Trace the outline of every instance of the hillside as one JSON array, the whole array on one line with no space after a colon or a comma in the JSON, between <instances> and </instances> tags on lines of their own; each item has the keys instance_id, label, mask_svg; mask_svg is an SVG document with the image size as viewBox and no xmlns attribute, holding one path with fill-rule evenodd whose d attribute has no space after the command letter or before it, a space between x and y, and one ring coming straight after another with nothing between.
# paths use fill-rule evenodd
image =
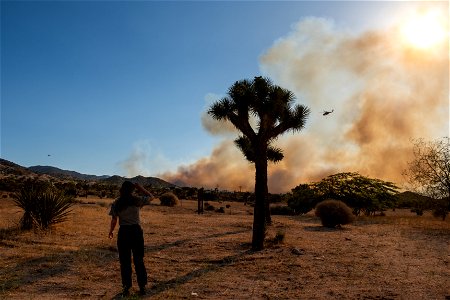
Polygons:
<instances>
[{"instance_id":1,"label":"hillside","mask_svg":"<svg viewBox=\"0 0 450 300\"><path fill-rule=\"evenodd\" d=\"M7 160L3 159L0 158L0 174L3 175L16 175L20 176L27 175L34 175L33 171L14 163Z\"/></svg>"},{"instance_id":2,"label":"hillside","mask_svg":"<svg viewBox=\"0 0 450 300\"><path fill-rule=\"evenodd\" d=\"M38 174L45 174L62 179L72 179L81 180L94 181L108 178L111 176L103 175L104 176L89 175L76 172L77 171L63 170L55 167L49 166L43 166L37 165L39 166L32 166L28 168L30 170Z\"/></svg>"},{"instance_id":3,"label":"hillside","mask_svg":"<svg viewBox=\"0 0 450 300\"><path fill-rule=\"evenodd\" d=\"M148 177L138 176L131 178L127 178L115 175L108 178L102 179L99 181L101 182L114 185L121 185L125 180L129 180L133 182L138 183L144 186L151 186L155 188L167 188L176 187L176 185L170 183L158 178L154 177Z\"/></svg>"},{"instance_id":4,"label":"hillside","mask_svg":"<svg viewBox=\"0 0 450 300\"><path fill-rule=\"evenodd\" d=\"M130 180L145 186L151 186L155 188L167 188L176 187L176 185L155 177L148 177L138 176L131 178L122 177L117 175L111 176L106 175L102 176L83 174L75 171L65 170L50 166L34 166L27 168L4 159L0 159L0 175L24 176L25 175L38 177L43 175L61 180L87 181L96 182L120 186L125 180Z\"/></svg>"}]
</instances>

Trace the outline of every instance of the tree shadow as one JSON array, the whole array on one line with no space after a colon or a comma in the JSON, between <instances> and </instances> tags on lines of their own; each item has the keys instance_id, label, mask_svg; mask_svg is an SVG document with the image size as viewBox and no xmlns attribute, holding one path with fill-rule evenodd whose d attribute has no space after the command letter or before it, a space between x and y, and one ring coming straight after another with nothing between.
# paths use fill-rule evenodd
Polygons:
<instances>
[{"instance_id":1,"label":"tree shadow","mask_svg":"<svg viewBox=\"0 0 450 300\"><path fill-rule=\"evenodd\" d=\"M147 294L145 298L151 297L159 294L167 290L175 288L188 282L192 280L203 276L209 273L214 272L222 268L233 264L237 260L241 259L247 255L255 252L249 249L234 255L228 256L218 260L214 260L204 261L210 264L202 268L194 270L186 274L172 279L167 281L158 283L151 287ZM112 299L117 299L116 297Z\"/></svg>"},{"instance_id":2,"label":"tree shadow","mask_svg":"<svg viewBox=\"0 0 450 300\"><path fill-rule=\"evenodd\" d=\"M54 277L60 276L72 272L76 260L83 260L83 257L89 257L89 263L94 264L93 268L100 268L114 260L116 260L117 254L110 249L99 247L93 247L93 248L73 250L67 250L49 254L42 256L24 260L14 265L4 267L0 269L0 278L5 279L0 282L0 299L2 294L21 286L25 286Z\"/></svg>"},{"instance_id":3,"label":"tree shadow","mask_svg":"<svg viewBox=\"0 0 450 300\"><path fill-rule=\"evenodd\" d=\"M331 228L320 225L317 226L303 226L304 230L308 231L319 232L337 232L348 231L351 229L343 227L339 227Z\"/></svg>"},{"instance_id":4,"label":"tree shadow","mask_svg":"<svg viewBox=\"0 0 450 300\"><path fill-rule=\"evenodd\" d=\"M251 229L243 229L245 230L230 231L222 233L213 234L201 237L186 239L182 239L164 244L151 246L145 246L145 251L146 253L151 252L156 252L164 250L170 248L179 246L185 243L188 243L194 241L200 241L208 239L217 238L226 236L231 235L243 233L251 231Z\"/></svg>"},{"instance_id":5,"label":"tree shadow","mask_svg":"<svg viewBox=\"0 0 450 300\"><path fill-rule=\"evenodd\" d=\"M101 269L106 265L117 261L117 248L110 246L106 246L99 245L75 250L57 250L58 246L50 253L37 257L26 259L14 264L0 268L0 298L7 292L22 286L27 286L54 277L63 276L74 271L73 266L78 264L82 260L88 259L88 263L92 268ZM202 261L210 265L202 269L195 270L185 275L156 285L149 293L149 295L155 295L178 285L185 283L194 278L196 278L230 264L236 259L249 252L245 251L237 255L231 256L215 261ZM201 237L187 239L183 239L160 245L150 246L146 246L145 252L155 252L174 247L196 240L203 241L203 240L248 232L250 229L246 229L213 234ZM17 244L9 242L13 233L17 231L14 227L10 229L1 229L0 235L10 237L7 239L0 238L0 247L17 247ZM73 292L84 292L81 290L73 290L68 286L59 288ZM122 299L122 295L118 294L112 299Z\"/></svg>"}]
</instances>

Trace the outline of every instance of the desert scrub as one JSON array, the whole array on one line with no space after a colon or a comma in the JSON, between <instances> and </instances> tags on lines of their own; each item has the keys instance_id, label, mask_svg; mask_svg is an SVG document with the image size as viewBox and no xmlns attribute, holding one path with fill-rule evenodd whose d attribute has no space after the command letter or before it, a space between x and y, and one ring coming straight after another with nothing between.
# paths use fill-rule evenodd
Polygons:
<instances>
[{"instance_id":1,"label":"desert scrub","mask_svg":"<svg viewBox=\"0 0 450 300\"><path fill-rule=\"evenodd\" d=\"M20 229L27 230L34 228L47 229L51 226L65 221L70 212L70 208L74 205L73 199L62 192L51 186L45 186L33 184L26 184L14 197L14 201L15 205L22 209L24 213L20 221Z\"/></svg>"},{"instance_id":2,"label":"desert scrub","mask_svg":"<svg viewBox=\"0 0 450 300\"><path fill-rule=\"evenodd\" d=\"M207 211L215 211L216 209L215 207L207 202L205 202L204 205L204 209Z\"/></svg>"},{"instance_id":3,"label":"desert scrub","mask_svg":"<svg viewBox=\"0 0 450 300\"><path fill-rule=\"evenodd\" d=\"M269 247L278 245L283 244L284 244L286 236L284 229L279 229L276 233L274 237L266 239L266 243ZM267 231L266 234L267 236Z\"/></svg>"},{"instance_id":4,"label":"desert scrub","mask_svg":"<svg viewBox=\"0 0 450 300\"><path fill-rule=\"evenodd\" d=\"M225 208L223 207L221 207L217 209L216 208L215 212L220 213L225 213Z\"/></svg>"},{"instance_id":5,"label":"desert scrub","mask_svg":"<svg viewBox=\"0 0 450 300\"><path fill-rule=\"evenodd\" d=\"M172 207L178 205L179 201L178 197L173 193L172 192L168 192L166 193L165 193L159 197L160 201L160 204L163 206L168 206Z\"/></svg>"},{"instance_id":6,"label":"desert scrub","mask_svg":"<svg viewBox=\"0 0 450 300\"><path fill-rule=\"evenodd\" d=\"M278 230L274 238L273 237L274 244L280 244L284 243L286 234L285 231L280 229L281 230Z\"/></svg>"},{"instance_id":7,"label":"desert scrub","mask_svg":"<svg viewBox=\"0 0 450 300\"><path fill-rule=\"evenodd\" d=\"M354 221L354 216L352 211L344 202L336 200L326 200L317 204L315 211L315 215L321 219L322 225L326 227L333 228L337 226L348 224Z\"/></svg>"}]
</instances>

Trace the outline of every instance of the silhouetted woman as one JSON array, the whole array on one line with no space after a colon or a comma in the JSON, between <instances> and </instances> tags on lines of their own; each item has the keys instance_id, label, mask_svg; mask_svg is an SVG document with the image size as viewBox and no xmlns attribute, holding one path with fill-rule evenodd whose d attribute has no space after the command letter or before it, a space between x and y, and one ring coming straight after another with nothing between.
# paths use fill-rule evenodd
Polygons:
<instances>
[{"instance_id":1,"label":"silhouetted woman","mask_svg":"<svg viewBox=\"0 0 450 300\"><path fill-rule=\"evenodd\" d=\"M120 188L120 197L113 202L109 215L112 216L110 227L109 238L112 239L114 230L119 218L119 227L117 243L118 248L122 282L123 290L122 295L128 295L132 284L132 278L131 255L133 255L134 266L141 295L145 294L145 287L147 283L147 274L144 262L144 245L143 232L140 225L140 219L139 214L140 210L144 205L148 205L151 200L155 197L139 184L134 184L129 181L125 181ZM132 194L135 188L147 196L142 197L138 197Z\"/></svg>"}]
</instances>

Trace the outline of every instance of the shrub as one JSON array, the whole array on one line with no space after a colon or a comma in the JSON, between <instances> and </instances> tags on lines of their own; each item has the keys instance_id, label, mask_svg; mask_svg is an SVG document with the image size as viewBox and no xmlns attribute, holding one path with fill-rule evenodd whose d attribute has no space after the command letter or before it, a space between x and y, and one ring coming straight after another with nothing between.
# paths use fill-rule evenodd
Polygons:
<instances>
[{"instance_id":1,"label":"shrub","mask_svg":"<svg viewBox=\"0 0 450 300\"><path fill-rule=\"evenodd\" d=\"M74 205L73 199L62 192L53 187L45 187L33 184L26 184L14 197L14 204L25 211L20 221L20 228L26 230L32 229L34 226L42 229L46 229L55 224L64 222L70 212L70 208Z\"/></svg>"},{"instance_id":2,"label":"shrub","mask_svg":"<svg viewBox=\"0 0 450 300\"><path fill-rule=\"evenodd\" d=\"M280 244L284 243L285 239L285 235L286 235L284 230L278 230L274 238L274 243L276 244Z\"/></svg>"},{"instance_id":3,"label":"shrub","mask_svg":"<svg viewBox=\"0 0 450 300\"><path fill-rule=\"evenodd\" d=\"M207 202L205 202L204 205L206 211L214 211L215 209L215 207Z\"/></svg>"},{"instance_id":4,"label":"shrub","mask_svg":"<svg viewBox=\"0 0 450 300\"><path fill-rule=\"evenodd\" d=\"M432 212L434 217L438 218L442 218L443 222L445 220L450 210L450 201L448 197L447 198L441 199L435 199L433 205L433 210Z\"/></svg>"},{"instance_id":5,"label":"shrub","mask_svg":"<svg viewBox=\"0 0 450 300\"><path fill-rule=\"evenodd\" d=\"M357 173L338 173L340 174L331 175L321 180L320 182L311 184L310 186L321 200L330 199L336 199L342 201L352 208L355 215L362 213L369 215L373 215L377 212L386 211L384 210L396 207L397 198L396 196L398 188L393 183L371 178L365 177Z\"/></svg>"},{"instance_id":6,"label":"shrub","mask_svg":"<svg viewBox=\"0 0 450 300\"><path fill-rule=\"evenodd\" d=\"M424 210L420 208L414 208L410 210L411 212L416 213L417 216L422 216L424 212Z\"/></svg>"},{"instance_id":7,"label":"shrub","mask_svg":"<svg viewBox=\"0 0 450 300\"><path fill-rule=\"evenodd\" d=\"M168 206L172 207L178 205L179 201L178 197L173 193L172 192L169 192L165 193L159 197L161 205L166 206Z\"/></svg>"},{"instance_id":8,"label":"shrub","mask_svg":"<svg viewBox=\"0 0 450 300\"><path fill-rule=\"evenodd\" d=\"M351 223L354 219L354 214L353 216L352 211L344 202L336 200L326 200L321 202L316 206L315 215L321 219L322 225L326 227L333 228L337 226L343 225Z\"/></svg>"},{"instance_id":9,"label":"shrub","mask_svg":"<svg viewBox=\"0 0 450 300\"><path fill-rule=\"evenodd\" d=\"M221 207L217 209L214 211L220 213L225 213L225 211L224 207Z\"/></svg>"},{"instance_id":10,"label":"shrub","mask_svg":"<svg viewBox=\"0 0 450 300\"><path fill-rule=\"evenodd\" d=\"M277 231L276 235L272 238L269 238L265 241L269 244L268 245L272 246L282 244L284 243L286 234L285 235L285 231L282 229L281 229Z\"/></svg>"},{"instance_id":11,"label":"shrub","mask_svg":"<svg viewBox=\"0 0 450 300\"><path fill-rule=\"evenodd\" d=\"M312 188L307 184L302 184L293 189L292 188L292 193L287 194L286 199L287 197L287 203L290 208L297 214L305 214L312 210L318 202L319 199Z\"/></svg>"}]
</instances>

